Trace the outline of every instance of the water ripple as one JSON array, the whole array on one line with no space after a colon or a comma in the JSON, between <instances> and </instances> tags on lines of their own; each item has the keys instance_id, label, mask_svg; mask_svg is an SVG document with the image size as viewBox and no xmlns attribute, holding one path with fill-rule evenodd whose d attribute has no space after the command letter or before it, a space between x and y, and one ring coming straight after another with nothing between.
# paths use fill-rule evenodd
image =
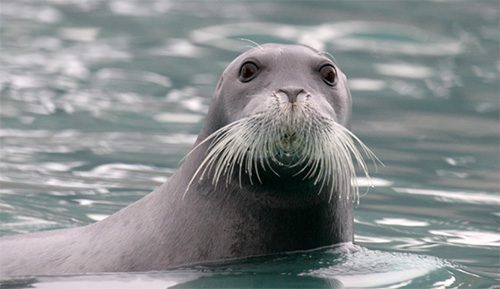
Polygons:
<instances>
[{"instance_id":1,"label":"water ripple","mask_svg":"<svg viewBox=\"0 0 500 289\"><path fill-rule=\"evenodd\" d=\"M478 192L448 191L434 190L424 189L402 188L392 188L397 192L401 193L405 193L415 195L432 196L437 201L453 203L459 202L464 203L477 204L500 205L500 196L489 193Z\"/></svg>"},{"instance_id":2,"label":"water ripple","mask_svg":"<svg viewBox=\"0 0 500 289\"><path fill-rule=\"evenodd\" d=\"M500 233L487 232L473 231L449 230L431 230L428 232L435 236L444 237L446 238L441 242L448 245L451 244L462 246L471 246L480 247L485 246L500 247Z\"/></svg>"},{"instance_id":3,"label":"water ripple","mask_svg":"<svg viewBox=\"0 0 500 289\"><path fill-rule=\"evenodd\" d=\"M335 45L336 49L369 51L381 53L416 55L427 55L438 56L459 54L463 52L463 44L458 41L411 26L392 23L360 21L329 23L316 26L298 26L273 23L241 23L211 26L196 30L191 33L191 39L196 43L211 46L230 51L242 51L241 40L234 40L240 38L251 38L251 35L266 35L280 38L284 40L309 45L323 51L328 43Z\"/></svg>"},{"instance_id":4,"label":"water ripple","mask_svg":"<svg viewBox=\"0 0 500 289\"><path fill-rule=\"evenodd\" d=\"M130 81L134 81L147 82L152 84L156 84L165 87L171 87L171 82L169 78L165 76L160 75L156 73L144 71L137 71L119 69L111 68L106 68L100 70L96 72L95 77L102 80L114 79L118 79Z\"/></svg>"}]
</instances>

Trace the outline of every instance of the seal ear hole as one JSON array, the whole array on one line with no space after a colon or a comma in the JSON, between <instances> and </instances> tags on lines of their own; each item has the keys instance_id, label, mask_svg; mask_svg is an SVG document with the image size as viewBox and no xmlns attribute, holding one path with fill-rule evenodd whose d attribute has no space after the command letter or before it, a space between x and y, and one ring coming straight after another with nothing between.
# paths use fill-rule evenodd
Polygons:
<instances>
[{"instance_id":1,"label":"seal ear hole","mask_svg":"<svg viewBox=\"0 0 500 289\"><path fill-rule=\"evenodd\" d=\"M327 64L327 65L322 66L319 71L319 73L323 79L325 83L331 86L332 86L335 84L337 77L337 73L335 69L332 65Z\"/></svg>"},{"instance_id":2,"label":"seal ear hole","mask_svg":"<svg viewBox=\"0 0 500 289\"><path fill-rule=\"evenodd\" d=\"M241 66L240 73L240 77L241 81L246 82L247 82L254 78L255 76L259 70L259 68L255 63L251 62L246 62Z\"/></svg>"}]
</instances>

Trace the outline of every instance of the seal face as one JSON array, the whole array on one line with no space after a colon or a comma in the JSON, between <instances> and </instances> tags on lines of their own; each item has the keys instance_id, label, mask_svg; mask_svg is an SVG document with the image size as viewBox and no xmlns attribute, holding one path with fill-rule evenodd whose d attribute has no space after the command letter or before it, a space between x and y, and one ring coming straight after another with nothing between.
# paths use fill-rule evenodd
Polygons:
<instances>
[{"instance_id":1,"label":"seal face","mask_svg":"<svg viewBox=\"0 0 500 289\"><path fill-rule=\"evenodd\" d=\"M352 156L367 174L366 167L354 143L356 140L368 156L374 156L349 130L351 114L351 97L345 76L334 62L323 54L307 46L267 44L252 49L236 58L225 70L219 82L204 124L193 149L177 172L164 184L145 197L103 220L88 226L0 238L0 271L4 275L49 274L161 270L188 264L311 249L343 242L353 242L353 201L350 196L356 196L355 175Z\"/></svg>"},{"instance_id":2,"label":"seal face","mask_svg":"<svg viewBox=\"0 0 500 289\"><path fill-rule=\"evenodd\" d=\"M338 192L337 196L350 198L352 187L357 197L357 187L351 184L355 172L351 154L366 172L366 166L353 141L358 141L365 152L371 156L371 152L346 128L350 126L351 97L346 84L346 77L329 58L311 48L304 46L288 46L268 44L250 50L233 61L225 71L217 89L213 106L222 107L225 118L221 128L207 136L197 147L209 142L208 153L186 189L186 193L198 176L201 180L209 174L215 187L222 178L227 182L235 180L235 173L241 185L242 176L246 175L252 185L255 182L264 183L261 175L270 171L277 177L290 175L303 180L312 179L319 193L328 187L330 200Z\"/></svg>"}]
</instances>

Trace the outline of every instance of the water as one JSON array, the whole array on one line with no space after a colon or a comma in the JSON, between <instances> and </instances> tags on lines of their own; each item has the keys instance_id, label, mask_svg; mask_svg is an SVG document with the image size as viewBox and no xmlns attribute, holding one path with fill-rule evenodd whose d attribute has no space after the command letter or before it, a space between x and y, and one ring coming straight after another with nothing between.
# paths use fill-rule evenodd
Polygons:
<instances>
[{"instance_id":1,"label":"water","mask_svg":"<svg viewBox=\"0 0 500 289\"><path fill-rule=\"evenodd\" d=\"M304 43L332 53L348 77L354 101L352 130L384 161L385 167L371 168L376 186L363 196L355 212L355 244L289 254L159 272L37 277L2 281L2 288L197 288L273 287L320 288L498 288L500 280L499 111L499 9L497 1L456 1L452 3L427 1L310 1L237 2L215 1L141 1L129 0L47 1L1 1L1 148L0 156L1 236L82 225L102 219L145 195L171 176L190 149L201 126L219 76L229 61L253 44L240 38L257 42Z\"/></svg>"}]
</instances>

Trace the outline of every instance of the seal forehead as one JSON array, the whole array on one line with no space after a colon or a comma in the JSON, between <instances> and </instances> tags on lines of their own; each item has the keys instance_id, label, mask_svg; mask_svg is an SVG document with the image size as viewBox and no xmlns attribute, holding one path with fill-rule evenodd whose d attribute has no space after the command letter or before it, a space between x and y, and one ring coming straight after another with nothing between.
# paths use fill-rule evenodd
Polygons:
<instances>
[{"instance_id":1,"label":"seal forehead","mask_svg":"<svg viewBox=\"0 0 500 289\"><path fill-rule=\"evenodd\" d=\"M303 45L295 45L273 44L266 44L253 48L240 56L243 58L255 57L260 58L270 59L274 60L278 58L284 58L289 57L294 59L301 58L323 59L327 59L323 54L311 47Z\"/></svg>"}]
</instances>

